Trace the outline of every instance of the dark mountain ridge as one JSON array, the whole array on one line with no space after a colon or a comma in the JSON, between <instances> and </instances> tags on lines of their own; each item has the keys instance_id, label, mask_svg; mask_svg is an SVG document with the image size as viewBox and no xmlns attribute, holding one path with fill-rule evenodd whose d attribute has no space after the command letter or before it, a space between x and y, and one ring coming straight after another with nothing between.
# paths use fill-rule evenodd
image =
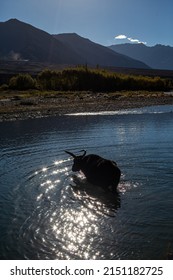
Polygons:
<instances>
[{"instance_id":1,"label":"dark mountain ridge","mask_svg":"<svg viewBox=\"0 0 173 280\"><path fill-rule=\"evenodd\" d=\"M65 63L69 64L70 63L79 63L80 61L76 55L66 46L54 38L53 36L46 32L34 27L31 25L22 22L15 19L12 19L4 23L0 23L0 38L1 42L0 47L0 55L1 59L26 60L44 62L56 63L60 64Z\"/></svg>"},{"instance_id":2,"label":"dark mountain ridge","mask_svg":"<svg viewBox=\"0 0 173 280\"><path fill-rule=\"evenodd\" d=\"M15 60L35 62L48 63L62 65L71 65L86 64L96 66L95 65L134 68L142 68L146 69L149 68L146 64L115 52L106 47L100 45L83 38L76 34L70 34L52 35L29 24L20 21L16 19L11 19L5 22L0 22L0 60Z\"/></svg>"},{"instance_id":3,"label":"dark mountain ridge","mask_svg":"<svg viewBox=\"0 0 173 280\"><path fill-rule=\"evenodd\" d=\"M66 33L64 34L53 35L59 41L63 43L69 47L74 51L82 58L84 63L86 63L90 65L111 66L121 67L136 68L148 68L148 66L144 64L142 65L140 61L136 60L134 60L125 55L122 55L118 53L114 52L108 48L99 44L95 43L88 39L82 37L75 33Z\"/></svg>"},{"instance_id":4,"label":"dark mountain ridge","mask_svg":"<svg viewBox=\"0 0 173 280\"><path fill-rule=\"evenodd\" d=\"M158 69L173 70L173 47L164 45L158 44L154 46L150 47L143 44L135 44L127 43L125 44L111 45L109 48L121 54L126 55L134 59L138 59L138 60L142 61L154 69Z\"/></svg>"}]
</instances>

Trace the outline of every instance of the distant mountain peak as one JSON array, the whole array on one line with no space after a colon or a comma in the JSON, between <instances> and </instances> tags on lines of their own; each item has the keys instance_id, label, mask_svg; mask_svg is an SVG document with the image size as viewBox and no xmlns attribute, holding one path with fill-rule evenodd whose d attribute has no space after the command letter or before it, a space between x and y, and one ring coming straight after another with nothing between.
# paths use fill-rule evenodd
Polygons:
<instances>
[{"instance_id":1,"label":"distant mountain peak","mask_svg":"<svg viewBox=\"0 0 173 280\"><path fill-rule=\"evenodd\" d=\"M25 24L25 23L15 18L12 18L3 23L12 24L17 24L15 23Z\"/></svg>"},{"instance_id":2,"label":"distant mountain peak","mask_svg":"<svg viewBox=\"0 0 173 280\"><path fill-rule=\"evenodd\" d=\"M15 18L12 18L6 21L7 22L15 22L13 21L18 22L19 22L19 20Z\"/></svg>"},{"instance_id":3,"label":"distant mountain peak","mask_svg":"<svg viewBox=\"0 0 173 280\"><path fill-rule=\"evenodd\" d=\"M144 62L152 68L156 69L173 70L173 47L160 44L158 44L154 46L149 46L138 44L134 44L126 43L128 44L113 45L109 48L121 54L126 55L134 59L137 59Z\"/></svg>"}]
</instances>

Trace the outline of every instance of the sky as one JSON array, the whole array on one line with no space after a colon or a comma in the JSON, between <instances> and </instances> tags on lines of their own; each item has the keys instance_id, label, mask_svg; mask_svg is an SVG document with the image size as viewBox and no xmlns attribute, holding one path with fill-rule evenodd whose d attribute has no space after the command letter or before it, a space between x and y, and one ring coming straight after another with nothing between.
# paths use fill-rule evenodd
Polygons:
<instances>
[{"instance_id":1,"label":"sky","mask_svg":"<svg viewBox=\"0 0 173 280\"><path fill-rule=\"evenodd\" d=\"M173 22L173 0L95 0L0 0L0 22L6 21L12 18L17 18L17 19L30 24L51 34L70 33L74 32L97 43L107 46L114 44L127 43L143 43L149 46L160 44L173 46L173 36L172 32Z\"/></svg>"}]
</instances>

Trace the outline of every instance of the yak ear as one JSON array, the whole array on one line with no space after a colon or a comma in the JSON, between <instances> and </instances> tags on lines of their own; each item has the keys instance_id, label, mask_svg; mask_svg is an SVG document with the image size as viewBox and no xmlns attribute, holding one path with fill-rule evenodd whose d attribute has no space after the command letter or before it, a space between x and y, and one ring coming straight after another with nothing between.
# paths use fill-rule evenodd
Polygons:
<instances>
[{"instance_id":1,"label":"yak ear","mask_svg":"<svg viewBox=\"0 0 173 280\"><path fill-rule=\"evenodd\" d=\"M66 153L70 155L74 158L76 158L76 155L75 155L71 152L65 150Z\"/></svg>"}]
</instances>

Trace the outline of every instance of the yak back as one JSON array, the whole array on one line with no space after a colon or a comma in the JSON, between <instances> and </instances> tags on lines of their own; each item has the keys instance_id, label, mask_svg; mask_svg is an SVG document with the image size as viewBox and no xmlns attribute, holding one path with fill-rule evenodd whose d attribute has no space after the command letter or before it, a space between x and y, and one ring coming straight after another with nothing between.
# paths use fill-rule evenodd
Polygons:
<instances>
[{"instance_id":1,"label":"yak back","mask_svg":"<svg viewBox=\"0 0 173 280\"><path fill-rule=\"evenodd\" d=\"M117 187L118 184L120 179L121 173L120 169L118 168L116 163L114 161L108 160L105 159L97 155L91 154L90 155L84 156L82 160L81 170L84 174L89 182L106 188L110 186L111 185L115 187Z\"/></svg>"},{"instance_id":2,"label":"yak back","mask_svg":"<svg viewBox=\"0 0 173 280\"><path fill-rule=\"evenodd\" d=\"M115 172L118 168L116 162L109 160L103 158L97 155L91 154L86 156L85 156L82 161L82 164L81 169L85 175L87 177L91 177L94 173L96 177L97 175L100 177L107 175L108 176L114 174Z\"/></svg>"}]
</instances>

